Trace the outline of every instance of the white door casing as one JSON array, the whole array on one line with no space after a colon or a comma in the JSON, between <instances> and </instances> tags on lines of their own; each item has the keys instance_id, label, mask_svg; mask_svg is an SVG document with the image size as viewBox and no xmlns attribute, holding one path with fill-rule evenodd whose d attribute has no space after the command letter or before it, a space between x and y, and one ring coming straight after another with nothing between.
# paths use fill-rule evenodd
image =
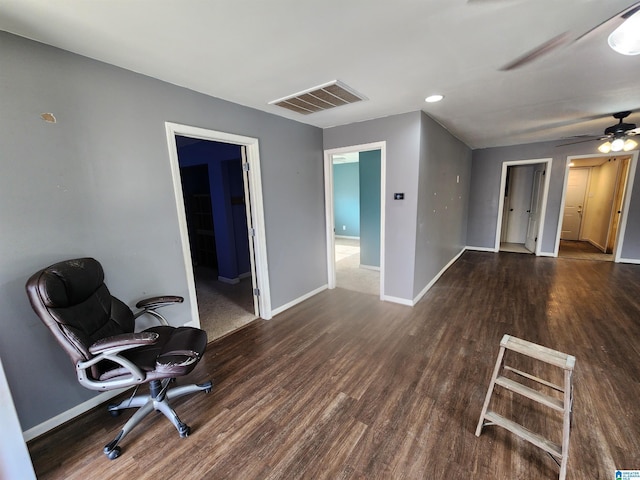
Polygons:
<instances>
[{"instance_id":1,"label":"white door casing","mask_svg":"<svg viewBox=\"0 0 640 480\"><path fill-rule=\"evenodd\" d=\"M200 326L195 285L181 181L177 148L175 139L176 135L224 143L239 145L246 154L246 161L249 165L249 170L243 173L245 180L245 190L249 199L247 206L251 226L255 233L253 237L253 254L251 258L251 266L254 279L254 288L258 289L260 293L258 297L254 299L254 307L257 302L260 317L264 319L271 319L272 315L266 245L266 235L262 196L262 188L258 139L191 126L165 122L166 132L180 234L182 250L190 302L192 320L189 324L196 327Z\"/></svg>"},{"instance_id":2,"label":"white door casing","mask_svg":"<svg viewBox=\"0 0 640 480\"><path fill-rule=\"evenodd\" d=\"M385 212L386 168L386 141L377 142L327 150L324 151L325 205L326 238L327 248L327 257L328 289L336 288L335 256L335 228L333 190L333 156L342 153L349 153L376 150L380 150L381 154L380 219L380 299L384 301L385 247Z\"/></svg>"},{"instance_id":3,"label":"white door casing","mask_svg":"<svg viewBox=\"0 0 640 480\"><path fill-rule=\"evenodd\" d=\"M500 187L499 198L504 199L506 187L507 171L510 166L540 164L544 164L544 172L550 172L552 165L552 158L543 158L539 159L521 160L507 161L503 162ZM540 201L540 212L536 236L538 240L542 239L546 214L546 209L551 175L547 174L543 174L544 179L542 191L542 197ZM494 252L499 252L500 246L502 227L503 222L505 202L502 201L498 203L498 210L495 235ZM542 241L537 241L534 254L540 255Z\"/></svg>"}]
</instances>

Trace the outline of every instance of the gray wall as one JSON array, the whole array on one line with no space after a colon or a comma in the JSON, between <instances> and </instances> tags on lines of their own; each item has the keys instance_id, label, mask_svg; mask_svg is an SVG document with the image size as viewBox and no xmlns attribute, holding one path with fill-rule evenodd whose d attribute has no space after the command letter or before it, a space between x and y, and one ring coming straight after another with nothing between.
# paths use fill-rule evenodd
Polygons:
<instances>
[{"instance_id":1,"label":"gray wall","mask_svg":"<svg viewBox=\"0 0 640 480\"><path fill-rule=\"evenodd\" d=\"M471 150L423 112L413 112L324 130L324 148L329 149L383 141L387 142L386 156L385 269L384 295L412 301L447 264L464 248L466 241L467 207L471 165ZM394 200L392 195L397 192L405 194L404 200ZM459 174L460 183L455 182Z\"/></svg>"},{"instance_id":2,"label":"gray wall","mask_svg":"<svg viewBox=\"0 0 640 480\"><path fill-rule=\"evenodd\" d=\"M552 158L552 166L549 190L541 249L542 253L553 253L555 248L567 157L571 155L593 155L598 153L596 149L597 142L590 142L568 146L557 146L565 141L557 141L477 150L473 151L470 194L469 199L469 215L467 237L467 246L494 249L498 210L502 163L506 161L525 160L543 158ZM635 175L626 231L623 241L622 257L628 259L640 259L640 168Z\"/></svg>"},{"instance_id":3,"label":"gray wall","mask_svg":"<svg viewBox=\"0 0 640 480\"><path fill-rule=\"evenodd\" d=\"M413 296L417 296L429 283L466 245L467 207L471 167L471 150L462 142L453 136L434 120L422 112L421 119L421 135L419 165L419 182L414 285Z\"/></svg>"},{"instance_id":4,"label":"gray wall","mask_svg":"<svg viewBox=\"0 0 640 480\"><path fill-rule=\"evenodd\" d=\"M386 191L382 193L386 197L385 258L385 276L384 295L409 300L413 298L413 277L415 254L416 220L418 189L418 160L421 126L421 112L412 112L348 125L324 129L324 149L330 149L386 141ZM404 192L405 200L393 201L393 192Z\"/></svg>"},{"instance_id":5,"label":"gray wall","mask_svg":"<svg viewBox=\"0 0 640 480\"><path fill-rule=\"evenodd\" d=\"M24 291L25 280L36 270L61 259L90 255L102 261L111 291L131 305L144 296L167 293L188 296L164 123L168 121L259 138L272 305L275 309L327 283L323 195L322 130L226 102L12 35L0 31L0 135L2 174L0 178L0 221L3 229L0 244L0 351L20 420L26 430L94 396L77 383L72 365L31 310ZM171 309L173 324L183 324L190 320L189 302ZM38 118L42 112L53 112L59 123L49 124Z\"/></svg>"}]
</instances>

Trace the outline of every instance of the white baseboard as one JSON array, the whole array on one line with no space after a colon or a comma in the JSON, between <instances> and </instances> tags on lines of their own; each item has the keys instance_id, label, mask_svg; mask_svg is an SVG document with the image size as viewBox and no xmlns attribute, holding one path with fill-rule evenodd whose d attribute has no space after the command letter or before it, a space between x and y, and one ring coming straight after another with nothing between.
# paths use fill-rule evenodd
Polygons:
<instances>
[{"instance_id":1,"label":"white baseboard","mask_svg":"<svg viewBox=\"0 0 640 480\"><path fill-rule=\"evenodd\" d=\"M466 247L461 249L461 251L449 261L425 287L413 300L413 306L417 303L439 279L445 271L449 269L451 265L456 262L465 251Z\"/></svg>"},{"instance_id":2,"label":"white baseboard","mask_svg":"<svg viewBox=\"0 0 640 480\"><path fill-rule=\"evenodd\" d=\"M478 251L486 252L490 252L494 253L496 252L495 248L483 247L471 246L467 246L463 249L465 250Z\"/></svg>"},{"instance_id":3,"label":"white baseboard","mask_svg":"<svg viewBox=\"0 0 640 480\"><path fill-rule=\"evenodd\" d=\"M619 263L639 264L640 264L640 259L621 258L616 261Z\"/></svg>"},{"instance_id":4,"label":"white baseboard","mask_svg":"<svg viewBox=\"0 0 640 480\"><path fill-rule=\"evenodd\" d=\"M339 235L335 235L335 238L348 239L358 239L359 241L360 237L358 236L353 236Z\"/></svg>"},{"instance_id":5,"label":"white baseboard","mask_svg":"<svg viewBox=\"0 0 640 480\"><path fill-rule=\"evenodd\" d=\"M383 295L381 299L384 301L386 301L399 304L413 307L414 305L412 301L413 300L390 296L386 295Z\"/></svg>"},{"instance_id":6,"label":"white baseboard","mask_svg":"<svg viewBox=\"0 0 640 480\"><path fill-rule=\"evenodd\" d=\"M252 275L250 271L248 272L247 272L240 274L238 278L241 279L247 278L252 276L250 275Z\"/></svg>"},{"instance_id":7,"label":"white baseboard","mask_svg":"<svg viewBox=\"0 0 640 480\"><path fill-rule=\"evenodd\" d=\"M27 442L45 433L82 414L90 410L127 390L132 387L127 387L99 394L88 400L42 423L31 428L23 433L24 439Z\"/></svg>"},{"instance_id":8,"label":"white baseboard","mask_svg":"<svg viewBox=\"0 0 640 480\"><path fill-rule=\"evenodd\" d=\"M272 316L274 316L285 311L286 310L314 296L328 288L327 284L322 286L297 298L294 300L272 310Z\"/></svg>"},{"instance_id":9,"label":"white baseboard","mask_svg":"<svg viewBox=\"0 0 640 480\"><path fill-rule=\"evenodd\" d=\"M540 252L536 255L538 256L545 257L557 257L557 255L553 252Z\"/></svg>"}]
</instances>

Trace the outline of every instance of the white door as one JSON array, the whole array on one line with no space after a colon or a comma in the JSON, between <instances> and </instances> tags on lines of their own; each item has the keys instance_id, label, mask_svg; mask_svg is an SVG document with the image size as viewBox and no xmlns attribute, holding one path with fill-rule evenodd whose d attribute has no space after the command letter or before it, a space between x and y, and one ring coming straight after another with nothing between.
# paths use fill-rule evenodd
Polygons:
<instances>
[{"instance_id":1,"label":"white door","mask_svg":"<svg viewBox=\"0 0 640 480\"><path fill-rule=\"evenodd\" d=\"M505 241L509 243L513 243L524 244L526 239L527 227L529 220L529 214L531 198L533 174L533 166L528 165L524 166L516 166L510 167L509 197L509 208L507 222L507 229Z\"/></svg>"},{"instance_id":2,"label":"white door","mask_svg":"<svg viewBox=\"0 0 640 480\"><path fill-rule=\"evenodd\" d=\"M542 186L543 170L536 170L534 173L534 178L533 182L528 225L527 234L525 242L525 248L534 253L535 251L538 234L542 195Z\"/></svg>"},{"instance_id":3,"label":"white door","mask_svg":"<svg viewBox=\"0 0 640 480\"><path fill-rule=\"evenodd\" d=\"M590 172L588 168L571 168L569 172L565 200L565 205L561 233L561 239L566 240L579 240L587 187Z\"/></svg>"},{"instance_id":4,"label":"white door","mask_svg":"<svg viewBox=\"0 0 640 480\"><path fill-rule=\"evenodd\" d=\"M243 176L245 200L245 207L249 241L249 251L251 272L252 284L252 289L254 304L254 314L260 317L257 281L255 258L256 241L255 230L253 226L253 222L251 208L251 196L248 172L250 167L247 158L246 146L241 146L241 151L243 170Z\"/></svg>"}]
</instances>

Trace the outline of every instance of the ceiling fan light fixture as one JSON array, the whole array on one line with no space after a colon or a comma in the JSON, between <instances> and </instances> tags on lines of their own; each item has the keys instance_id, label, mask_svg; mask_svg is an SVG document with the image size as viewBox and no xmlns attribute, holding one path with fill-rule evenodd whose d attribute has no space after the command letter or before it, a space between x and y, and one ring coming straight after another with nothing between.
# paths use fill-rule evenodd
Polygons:
<instances>
[{"instance_id":1,"label":"ceiling fan light fixture","mask_svg":"<svg viewBox=\"0 0 640 480\"><path fill-rule=\"evenodd\" d=\"M629 151L634 149L638 146L637 142L631 139L627 139L624 143L623 150L625 151Z\"/></svg>"},{"instance_id":2,"label":"ceiling fan light fixture","mask_svg":"<svg viewBox=\"0 0 640 480\"><path fill-rule=\"evenodd\" d=\"M615 152L618 152L623 150L624 146L625 143L624 138L615 138L611 143L611 150Z\"/></svg>"},{"instance_id":3,"label":"ceiling fan light fixture","mask_svg":"<svg viewBox=\"0 0 640 480\"><path fill-rule=\"evenodd\" d=\"M632 15L610 34L608 38L608 45L615 51L624 55L636 55L640 54L640 11L638 11Z\"/></svg>"},{"instance_id":4,"label":"ceiling fan light fixture","mask_svg":"<svg viewBox=\"0 0 640 480\"><path fill-rule=\"evenodd\" d=\"M607 154L608 153L612 150L611 146L611 142L607 141L599 146L598 149L601 153Z\"/></svg>"}]
</instances>

